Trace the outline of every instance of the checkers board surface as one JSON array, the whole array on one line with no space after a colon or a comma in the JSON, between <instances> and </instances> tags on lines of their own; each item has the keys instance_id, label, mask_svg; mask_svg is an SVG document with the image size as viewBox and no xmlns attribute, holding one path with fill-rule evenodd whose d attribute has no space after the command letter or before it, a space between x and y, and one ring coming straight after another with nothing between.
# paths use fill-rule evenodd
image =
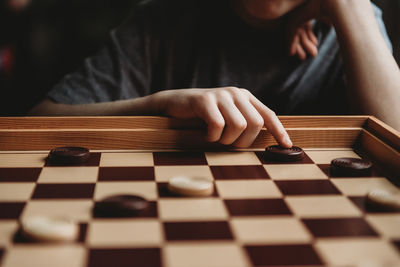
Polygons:
<instances>
[{"instance_id":1,"label":"checkers board surface","mask_svg":"<svg viewBox=\"0 0 400 267\"><path fill-rule=\"evenodd\" d=\"M0 118L0 267L113 267L138 266L191 267L280 266L357 266L371 267L380 266L400 266L400 212L387 212L368 210L365 205L365 196L371 189L399 190L400 178L400 135L372 117L286 117L281 119L295 144L303 148L306 155L302 161L289 163L265 161L261 151L275 142L265 129L248 151L231 151L219 148L212 153L202 140L204 133L185 123L183 128L174 121L163 118L65 118ZM19 231L21 219L36 215L62 216L76 221L80 227L79 239L75 242L62 244L31 242L25 240ZM105 197L117 194L131 194L144 196L150 202L149 209L137 218L94 218L92 211L94 204ZM205 177L215 184L214 195L203 198L188 198L171 195L166 188L169 179L180 175ZM374 171L370 177L330 177L329 162L338 157L366 157L374 162ZM53 166L45 160L50 149L63 145L88 147L91 151L89 162L79 166ZM189 149L181 149L184 145L204 147L203 151Z\"/></svg>"},{"instance_id":2,"label":"checkers board surface","mask_svg":"<svg viewBox=\"0 0 400 267\"><path fill-rule=\"evenodd\" d=\"M46 153L0 153L0 244L1 266L81 267L122 266L264 266L288 265L309 266L321 265L344 266L361 266L373 263L377 266L400 266L400 213L367 212L363 201L367 192L375 188L399 190L377 171L370 177L329 177L329 164L331 159L339 157L360 157L351 150L331 150L305 150L306 156L301 162L281 163L264 161L260 152L92 152L89 163L79 166L52 166L45 161ZM61 216L74 219L80 224L80 236L78 242L65 244L30 243L18 235L18 219L38 214ZM91 210L96 201L113 194L139 194L150 201L150 209L139 217L118 219L93 218ZM216 189L212 197L200 198L187 198L170 195L166 189L166 182L172 177L181 175L200 176L214 181Z\"/></svg>"}]
</instances>

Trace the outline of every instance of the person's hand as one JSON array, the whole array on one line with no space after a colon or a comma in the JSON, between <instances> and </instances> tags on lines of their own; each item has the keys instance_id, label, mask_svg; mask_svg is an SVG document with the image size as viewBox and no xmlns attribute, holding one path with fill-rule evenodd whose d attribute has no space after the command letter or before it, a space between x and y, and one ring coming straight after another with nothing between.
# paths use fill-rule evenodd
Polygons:
<instances>
[{"instance_id":1,"label":"person's hand","mask_svg":"<svg viewBox=\"0 0 400 267\"><path fill-rule=\"evenodd\" d=\"M320 20L330 25L332 24L331 16L332 16L331 12L335 9L338 1L336 0L307 0L304 4L299 7L290 14L287 25L288 30L289 55L297 55L301 60L305 60L309 54L314 57L318 54L318 41L313 31L311 24L311 20L316 19Z\"/></svg>"},{"instance_id":2,"label":"person's hand","mask_svg":"<svg viewBox=\"0 0 400 267\"><path fill-rule=\"evenodd\" d=\"M246 147L251 146L264 125L281 146L290 148L292 143L286 131L273 111L268 108L247 90L233 87L222 87L224 88L204 89L187 89L162 91L154 95L155 103L160 113L179 118L201 118L207 123L208 127L207 139L211 142L218 142L227 145L232 145L238 147Z\"/></svg>"},{"instance_id":3,"label":"person's hand","mask_svg":"<svg viewBox=\"0 0 400 267\"><path fill-rule=\"evenodd\" d=\"M313 31L312 27L311 22L307 22L301 25L290 25L288 30L289 48L289 54L294 57L296 54L299 59L304 60L307 58L307 55L311 55L312 57L316 57L318 53L318 40Z\"/></svg>"}]
</instances>

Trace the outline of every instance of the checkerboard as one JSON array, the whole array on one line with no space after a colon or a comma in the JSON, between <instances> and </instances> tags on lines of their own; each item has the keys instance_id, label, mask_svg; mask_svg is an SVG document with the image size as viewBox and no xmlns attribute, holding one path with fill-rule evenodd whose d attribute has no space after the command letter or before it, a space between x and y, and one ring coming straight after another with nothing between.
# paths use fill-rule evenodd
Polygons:
<instances>
[{"instance_id":1,"label":"checkerboard","mask_svg":"<svg viewBox=\"0 0 400 267\"><path fill-rule=\"evenodd\" d=\"M352 149L305 149L306 156L301 162L289 163L264 161L261 152L254 151L234 152L141 152L129 150L92 152L89 162L80 166L53 166L45 161L48 151L34 152L0 152L0 267L26 266L33 267L64 267L141 266L189 267L281 266L400 266L400 213L371 211L367 210L364 203L366 194L369 190L378 188L400 190L378 170L374 170L372 177L330 177L329 164L334 157L360 157ZM18 231L20 218L39 214L61 216L76 220L80 225L79 241L65 244L33 243L23 239ZM143 196L150 201L149 209L138 217L130 218L95 218L91 212L96 201L113 194L134 194ZM165 187L169 179L177 175L200 176L215 182L215 192L210 198L188 198L171 195Z\"/></svg>"}]
</instances>

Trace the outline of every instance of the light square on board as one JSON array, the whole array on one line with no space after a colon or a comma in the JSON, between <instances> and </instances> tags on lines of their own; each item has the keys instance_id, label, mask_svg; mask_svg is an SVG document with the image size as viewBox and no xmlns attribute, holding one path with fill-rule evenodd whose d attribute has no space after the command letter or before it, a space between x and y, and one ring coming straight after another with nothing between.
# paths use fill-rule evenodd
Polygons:
<instances>
[{"instance_id":1,"label":"light square on board","mask_svg":"<svg viewBox=\"0 0 400 267\"><path fill-rule=\"evenodd\" d=\"M139 181L132 182L101 182L97 183L95 188L94 199L98 201L106 197L113 195L122 195L126 194L137 195L141 196L149 200L156 200L157 196L157 188L155 182Z\"/></svg>"},{"instance_id":2,"label":"light square on board","mask_svg":"<svg viewBox=\"0 0 400 267\"><path fill-rule=\"evenodd\" d=\"M97 167L90 167L83 166L79 167L45 167L43 168L38 180L38 183L95 183L97 180L99 168Z\"/></svg>"},{"instance_id":3,"label":"light square on board","mask_svg":"<svg viewBox=\"0 0 400 267\"><path fill-rule=\"evenodd\" d=\"M164 182L159 182L161 183L157 183L158 195L159 198L175 198L173 199L182 198L205 198L201 196L195 197L186 196L178 194L173 192L168 189L168 183ZM218 191L217 191L214 186L213 191L208 197L219 197Z\"/></svg>"},{"instance_id":4,"label":"light square on board","mask_svg":"<svg viewBox=\"0 0 400 267\"><path fill-rule=\"evenodd\" d=\"M18 222L17 220L7 220L3 221L0 221L0 247L6 246L10 244L11 243L15 233L19 227Z\"/></svg>"},{"instance_id":5,"label":"light square on board","mask_svg":"<svg viewBox=\"0 0 400 267\"><path fill-rule=\"evenodd\" d=\"M219 267L223 266L236 267L247 267L249 265L241 247L237 244L222 242L214 242L190 243L184 242L186 243L169 243L165 246L164 251L166 267L205 267L203 266L212 267Z\"/></svg>"},{"instance_id":6,"label":"light square on board","mask_svg":"<svg viewBox=\"0 0 400 267\"><path fill-rule=\"evenodd\" d=\"M30 245L24 245L14 246L8 249L5 258L4 258L2 267L28 266L31 267L83 267L86 259L86 250L83 246L77 245L67 245L69 244L61 246L47 245L34 246Z\"/></svg>"},{"instance_id":7,"label":"light square on board","mask_svg":"<svg viewBox=\"0 0 400 267\"><path fill-rule=\"evenodd\" d=\"M367 215L366 219L380 234L393 240L394 239L400 239L400 213L396 213L398 214L375 214Z\"/></svg>"},{"instance_id":8,"label":"light square on board","mask_svg":"<svg viewBox=\"0 0 400 267\"><path fill-rule=\"evenodd\" d=\"M33 183L1 183L0 186L0 202L13 201L25 201L29 200L32 194L35 184Z\"/></svg>"},{"instance_id":9,"label":"light square on board","mask_svg":"<svg viewBox=\"0 0 400 267\"><path fill-rule=\"evenodd\" d=\"M168 182L171 178L179 176L198 177L206 178L207 179L212 180L214 179L211 172L209 167L208 166L194 165L192 166L157 166L153 169L155 169L155 178L157 182Z\"/></svg>"},{"instance_id":10,"label":"light square on board","mask_svg":"<svg viewBox=\"0 0 400 267\"><path fill-rule=\"evenodd\" d=\"M15 167L31 167L31 168L44 166L46 157L47 157L47 154L21 154L23 153L17 154L0 154L0 167L10 168Z\"/></svg>"},{"instance_id":11,"label":"light square on board","mask_svg":"<svg viewBox=\"0 0 400 267\"><path fill-rule=\"evenodd\" d=\"M339 179L332 178L331 181L343 194L350 196L364 196L372 190L380 189L387 190L391 192L397 192L400 190L385 178L372 177L370 178L349 178L343 179L337 178Z\"/></svg>"},{"instance_id":12,"label":"light square on board","mask_svg":"<svg viewBox=\"0 0 400 267\"><path fill-rule=\"evenodd\" d=\"M285 198L285 200L292 211L297 215L303 218L322 218L355 217L363 215L360 210L347 198L342 196L289 196Z\"/></svg>"},{"instance_id":13,"label":"light square on board","mask_svg":"<svg viewBox=\"0 0 400 267\"><path fill-rule=\"evenodd\" d=\"M153 154L151 153L102 153L101 156L100 162L100 166L106 167L129 166L154 166Z\"/></svg>"},{"instance_id":14,"label":"light square on board","mask_svg":"<svg viewBox=\"0 0 400 267\"><path fill-rule=\"evenodd\" d=\"M353 151L351 150L337 150L339 151L333 150L324 151L310 150L305 150L306 154L313 160L315 164L330 164L333 159L346 157L355 158L360 158L360 156Z\"/></svg>"},{"instance_id":15,"label":"light square on board","mask_svg":"<svg viewBox=\"0 0 400 267\"><path fill-rule=\"evenodd\" d=\"M261 163L254 152L207 152L205 153L207 161L210 166L213 165L221 166L226 165L260 165Z\"/></svg>"},{"instance_id":16,"label":"light square on board","mask_svg":"<svg viewBox=\"0 0 400 267\"><path fill-rule=\"evenodd\" d=\"M238 199L243 198L247 199L256 198L278 198L282 196L281 192L279 190L272 180L217 180L216 185L218 192L221 197L225 199Z\"/></svg>"},{"instance_id":17,"label":"light square on board","mask_svg":"<svg viewBox=\"0 0 400 267\"><path fill-rule=\"evenodd\" d=\"M25 217L41 215L48 216L64 217L68 218L82 222L88 221L91 217L93 202L90 200L34 200L28 202L23 212L22 217L25 218Z\"/></svg>"},{"instance_id":18,"label":"light square on board","mask_svg":"<svg viewBox=\"0 0 400 267\"><path fill-rule=\"evenodd\" d=\"M228 215L222 200L213 198L195 199L186 199L163 199L159 200L158 205L159 210L160 218L165 221L204 221L219 220L226 219Z\"/></svg>"},{"instance_id":19,"label":"light square on board","mask_svg":"<svg viewBox=\"0 0 400 267\"><path fill-rule=\"evenodd\" d=\"M393 247L389 243L384 240L375 238L358 238L356 239L317 239L315 246L317 250L322 256L326 263L331 266L361 266L365 265L382 266L400 266L400 259L399 255Z\"/></svg>"},{"instance_id":20,"label":"light square on board","mask_svg":"<svg viewBox=\"0 0 400 267\"><path fill-rule=\"evenodd\" d=\"M298 164L286 165L273 164L269 165L263 165L265 169L269 175L273 180L302 180L323 179L328 179L327 175L322 172L318 166L311 164Z\"/></svg>"},{"instance_id":21,"label":"light square on board","mask_svg":"<svg viewBox=\"0 0 400 267\"><path fill-rule=\"evenodd\" d=\"M154 219L141 219L131 220L127 219L109 220L100 220L96 219L89 224L88 230L87 241L90 246L98 248L102 247L106 248L143 247L159 246L163 239L163 235L159 221Z\"/></svg>"},{"instance_id":22,"label":"light square on board","mask_svg":"<svg viewBox=\"0 0 400 267\"><path fill-rule=\"evenodd\" d=\"M233 218L230 223L237 239L242 243L247 244L274 244L305 243L309 243L312 237L302 223L297 219L287 216L283 217L261 217L257 218L253 217Z\"/></svg>"}]
</instances>

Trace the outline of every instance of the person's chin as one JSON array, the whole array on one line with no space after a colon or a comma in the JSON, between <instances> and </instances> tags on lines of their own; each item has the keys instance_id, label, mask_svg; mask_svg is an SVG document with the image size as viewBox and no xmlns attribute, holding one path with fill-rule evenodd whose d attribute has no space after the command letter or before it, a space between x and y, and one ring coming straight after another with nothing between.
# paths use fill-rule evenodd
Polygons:
<instances>
[{"instance_id":1,"label":"person's chin","mask_svg":"<svg viewBox=\"0 0 400 267\"><path fill-rule=\"evenodd\" d=\"M271 10L248 10L248 13L254 18L261 20L275 20L281 18L284 14L283 12L279 12L279 10L269 9Z\"/></svg>"},{"instance_id":2,"label":"person's chin","mask_svg":"<svg viewBox=\"0 0 400 267\"><path fill-rule=\"evenodd\" d=\"M252 14L252 17L258 20L263 20L267 21L276 20L282 17L282 14L271 13L269 14L261 14L263 15L257 14Z\"/></svg>"}]
</instances>

